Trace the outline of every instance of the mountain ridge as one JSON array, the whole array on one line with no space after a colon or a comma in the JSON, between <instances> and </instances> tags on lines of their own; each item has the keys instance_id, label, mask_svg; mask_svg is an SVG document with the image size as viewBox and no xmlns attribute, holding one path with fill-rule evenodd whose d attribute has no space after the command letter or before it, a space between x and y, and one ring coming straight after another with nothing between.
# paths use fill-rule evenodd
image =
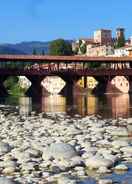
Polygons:
<instances>
[{"instance_id":1,"label":"mountain ridge","mask_svg":"<svg viewBox=\"0 0 132 184\"><path fill-rule=\"evenodd\" d=\"M28 54L33 54L33 53L35 49L36 54L48 54L49 52L50 43L53 41L23 41L19 43L13 43L15 44L9 43L4 43L0 44L0 54L25 54L30 55ZM72 40L65 40L67 41L71 43L72 43Z\"/></svg>"}]
</instances>

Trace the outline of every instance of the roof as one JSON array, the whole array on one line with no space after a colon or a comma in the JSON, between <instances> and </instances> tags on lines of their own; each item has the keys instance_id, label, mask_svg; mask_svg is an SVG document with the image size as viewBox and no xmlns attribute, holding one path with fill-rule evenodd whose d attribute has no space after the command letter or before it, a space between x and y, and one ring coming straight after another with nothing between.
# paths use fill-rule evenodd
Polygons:
<instances>
[{"instance_id":1,"label":"roof","mask_svg":"<svg viewBox=\"0 0 132 184\"><path fill-rule=\"evenodd\" d=\"M43 55L45 56L39 55L0 55L0 60L1 62L6 61L19 61L30 62L28 61L37 62L132 62L132 57L124 57L126 56L120 57L97 57L81 56L57 56Z\"/></svg>"}]
</instances>

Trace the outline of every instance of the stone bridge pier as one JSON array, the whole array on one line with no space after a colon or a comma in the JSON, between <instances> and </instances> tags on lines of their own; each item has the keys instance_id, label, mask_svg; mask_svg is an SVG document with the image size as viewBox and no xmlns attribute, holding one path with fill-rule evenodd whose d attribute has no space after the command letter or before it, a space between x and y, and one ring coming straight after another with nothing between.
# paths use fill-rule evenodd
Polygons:
<instances>
[{"instance_id":1,"label":"stone bridge pier","mask_svg":"<svg viewBox=\"0 0 132 184\"><path fill-rule=\"evenodd\" d=\"M128 77L129 85L129 92L132 93L132 76L130 76Z\"/></svg>"},{"instance_id":2,"label":"stone bridge pier","mask_svg":"<svg viewBox=\"0 0 132 184\"><path fill-rule=\"evenodd\" d=\"M100 77L95 77L98 82L98 85L96 87L93 91L93 93L97 94L110 93L125 93L132 92L132 78L131 78L127 76L104 76Z\"/></svg>"}]
</instances>

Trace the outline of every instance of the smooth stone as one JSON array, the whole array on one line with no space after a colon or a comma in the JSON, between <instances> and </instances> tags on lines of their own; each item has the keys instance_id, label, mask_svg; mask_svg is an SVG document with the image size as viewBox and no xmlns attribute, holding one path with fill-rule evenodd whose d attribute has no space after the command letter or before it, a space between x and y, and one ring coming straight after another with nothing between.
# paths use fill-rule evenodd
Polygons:
<instances>
[{"instance_id":1,"label":"smooth stone","mask_svg":"<svg viewBox=\"0 0 132 184\"><path fill-rule=\"evenodd\" d=\"M126 146L128 147L124 147L120 149L122 152L129 153L130 154L131 153L132 155L132 146Z\"/></svg>"},{"instance_id":2,"label":"smooth stone","mask_svg":"<svg viewBox=\"0 0 132 184\"><path fill-rule=\"evenodd\" d=\"M1 171L5 174L13 174L15 172L16 168L12 167L8 167L2 170L4 171Z\"/></svg>"},{"instance_id":3,"label":"smooth stone","mask_svg":"<svg viewBox=\"0 0 132 184\"><path fill-rule=\"evenodd\" d=\"M59 179L58 177L57 184L77 184L77 183L74 179L70 179L70 178L65 176L61 176Z\"/></svg>"},{"instance_id":4,"label":"smooth stone","mask_svg":"<svg viewBox=\"0 0 132 184\"><path fill-rule=\"evenodd\" d=\"M128 167L124 164L120 164L116 166L115 165L114 169L120 171L127 171L128 169Z\"/></svg>"},{"instance_id":5,"label":"smooth stone","mask_svg":"<svg viewBox=\"0 0 132 184\"><path fill-rule=\"evenodd\" d=\"M69 145L71 144L61 143L54 143L52 144L48 147L47 147L43 150L43 154L42 157L45 161L45 159L50 159L52 157L56 159L71 159L71 158L79 155L77 153L73 146Z\"/></svg>"},{"instance_id":6,"label":"smooth stone","mask_svg":"<svg viewBox=\"0 0 132 184\"><path fill-rule=\"evenodd\" d=\"M89 169L97 169L101 167L102 167L102 166L107 168L112 167L113 163L111 160L103 158L98 156L93 156L95 157L92 157L88 159L87 158L85 163L86 165Z\"/></svg>"},{"instance_id":7,"label":"smooth stone","mask_svg":"<svg viewBox=\"0 0 132 184\"><path fill-rule=\"evenodd\" d=\"M96 172L100 174L111 173L111 169L110 171L107 167L102 166L98 168L100 169L96 170L98 171Z\"/></svg>"},{"instance_id":8,"label":"smooth stone","mask_svg":"<svg viewBox=\"0 0 132 184\"><path fill-rule=\"evenodd\" d=\"M132 124L132 118L128 118L127 121L128 124Z\"/></svg>"},{"instance_id":9,"label":"smooth stone","mask_svg":"<svg viewBox=\"0 0 132 184\"><path fill-rule=\"evenodd\" d=\"M78 172L77 170L77 175L83 177L81 176L85 176L85 171L83 170L79 170Z\"/></svg>"},{"instance_id":10,"label":"smooth stone","mask_svg":"<svg viewBox=\"0 0 132 184\"><path fill-rule=\"evenodd\" d=\"M113 163L113 164L118 161L119 161L119 160L118 156L114 155L107 153L109 154L105 153L103 154L102 154L104 158L112 161Z\"/></svg>"},{"instance_id":11,"label":"smooth stone","mask_svg":"<svg viewBox=\"0 0 132 184\"><path fill-rule=\"evenodd\" d=\"M128 142L129 141L121 140L116 140L111 143L114 148L118 149L122 147L125 147L129 145Z\"/></svg>"},{"instance_id":12,"label":"smooth stone","mask_svg":"<svg viewBox=\"0 0 132 184\"><path fill-rule=\"evenodd\" d=\"M80 156L76 156L70 159L70 164L69 162L70 166L74 167L77 166L84 166L84 161Z\"/></svg>"},{"instance_id":13,"label":"smooth stone","mask_svg":"<svg viewBox=\"0 0 132 184\"><path fill-rule=\"evenodd\" d=\"M48 172L43 172L42 175L45 179L46 178L50 176L50 173Z\"/></svg>"},{"instance_id":14,"label":"smooth stone","mask_svg":"<svg viewBox=\"0 0 132 184\"><path fill-rule=\"evenodd\" d=\"M98 184L112 184L114 182L110 179L100 179L98 182Z\"/></svg>"},{"instance_id":15,"label":"smooth stone","mask_svg":"<svg viewBox=\"0 0 132 184\"><path fill-rule=\"evenodd\" d=\"M9 179L6 177L0 177L0 184L19 184L19 183L12 180L13 179Z\"/></svg>"},{"instance_id":16,"label":"smooth stone","mask_svg":"<svg viewBox=\"0 0 132 184\"><path fill-rule=\"evenodd\" d=\"M0 155L2 155L11 151L11 147L8 143L0 142Z\"/></svg>"},{"instance_id":17,"label":"smooth stone","mask_svg":"<svg viewBox=\"0 0 132 184\"><path fill-rule=\"evenodd\" d=\"M127 137L128 135L128 130L126 128L120 127L112 127L112 128L107 130L107 132L111 134L113 136L123 137Z\"/></svg>"}]
</instances>

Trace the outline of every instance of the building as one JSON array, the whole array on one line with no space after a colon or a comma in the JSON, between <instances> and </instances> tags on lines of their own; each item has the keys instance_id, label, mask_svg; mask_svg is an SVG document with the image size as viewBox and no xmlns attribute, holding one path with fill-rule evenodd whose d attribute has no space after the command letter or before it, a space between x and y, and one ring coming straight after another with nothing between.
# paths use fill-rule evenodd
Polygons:
<instances>
[{"instance_id":1,"label":"building","mask_svg":"<svg viewBox=\"0 0 132 184\"><path fill-rule=\"evenodd\" d=\"M114 54L114 48L113 47L109 45L105 45L93 46L88 45L87 48L86 55L88 56L92 56L90 57L95 56L109 56L110 54L110 56Z\"/></svg>"},{"instance_id":2,"label":"building","mask_svg":"<svg viewBox=\"0 0 132 184\"><path fill-rule=\"evenodd\" d=\"M95 43L94 44L94 39L92 38L81 38L72 43L72 49L76 55L77 54L82 55L83 54L81 50L81 46L82 48L85 44L85 46L90 45L94 45Z\"/></svg>"},{"instance_id":3,"label":"building","mask_svg":"<svg viewBox=\"0 0 132 184\"><path fill-rule=\"evenodd\" d=\"M125 33L125 29L123 28L117 28L116 31L116 38L117 40L122 37L125 38L124 31Z\"/></svg>"},{"instance_id":4,"label":"building","mask_svg":"<svg viewBox=\"0 0 132 184\"><path fill-rule=\"evenodd\" d=\"M114 50L114 56L118 57L129 56L131 55L132 51L132 46L130 45L126 46L125 46Z\"/></svg>"},{"instance_id":5,"label":"building","mask_svg":"<svg viewBox=\"0 0 132 184\"><path fill-rule=\"evenodd\" d=\"M111 30L101 29L94 32L94 42L96 43L100 43L100 45L111 45L112 43L112 31Z\"/></svg>"}]
</instances>

